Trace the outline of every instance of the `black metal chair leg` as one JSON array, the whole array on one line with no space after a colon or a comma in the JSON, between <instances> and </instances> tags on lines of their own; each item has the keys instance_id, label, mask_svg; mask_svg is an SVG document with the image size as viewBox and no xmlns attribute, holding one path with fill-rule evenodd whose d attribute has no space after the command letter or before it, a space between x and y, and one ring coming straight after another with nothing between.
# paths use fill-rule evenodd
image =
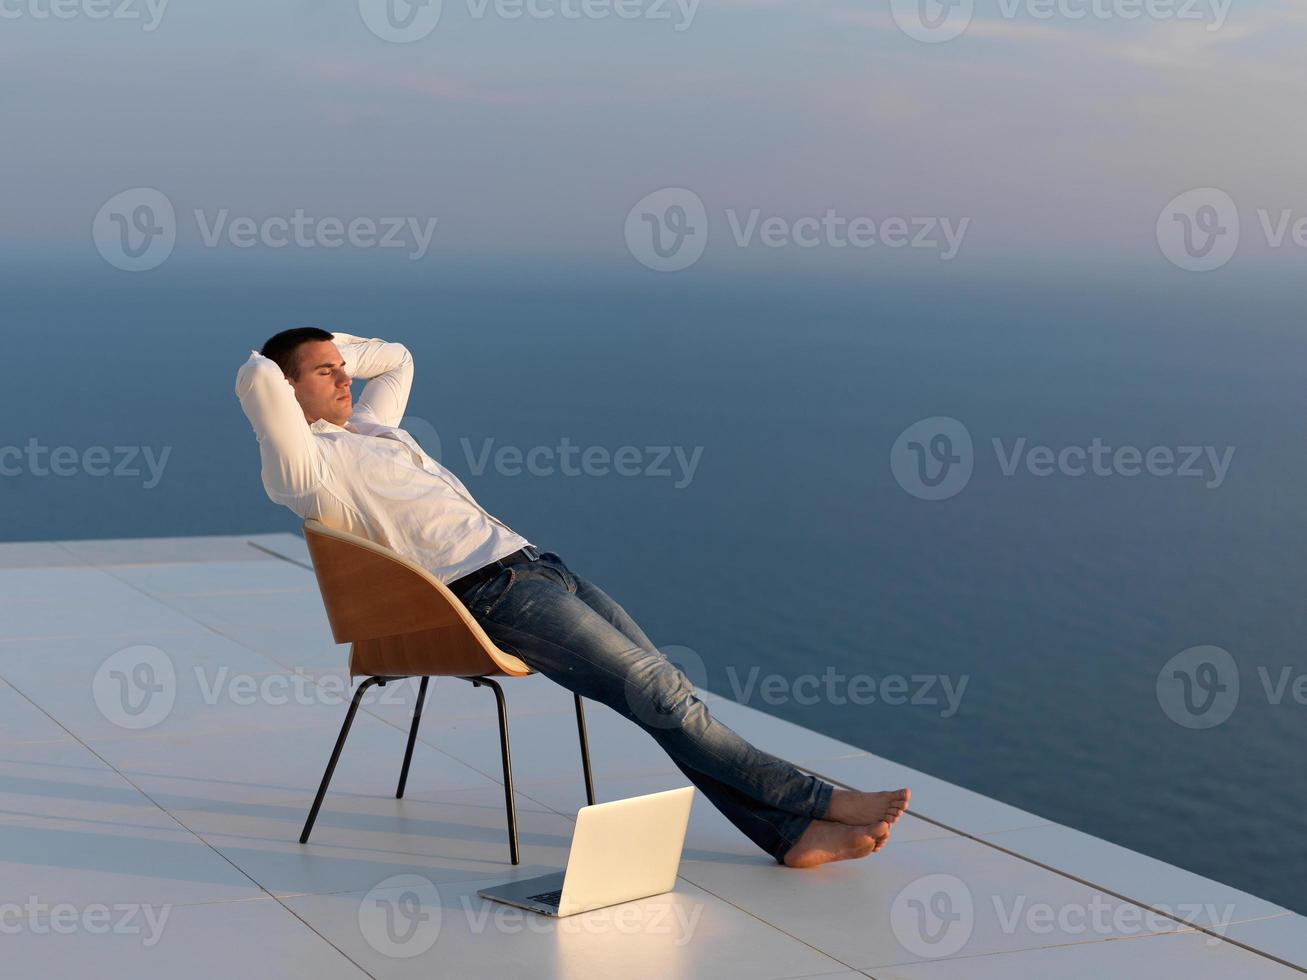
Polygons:
<instances>
[{"instance_id":1,"label":"black metal chair leg","mask_svg":"<svg viewBox=\"0 0 1307 980\"><path fill-rule=\"evenodd\" d=\"M487 677L467 678L474 686L488 685L495 694L498 713L502 764L504 779L506 808L508 824L511 864L518 865L520 861L515 807L505 701L500 685Z\"/></svg>"},{"instance_id":2,"label":"black metal chair leg","mask_svg":"<svg viewBox=\"0 0 1307 980\"><path fill-rule=\"evenodd\" d=\"M402 798L404 793L412 755L426 695L429 677L422 676L417 699L417 703L415 707L401 772L396 793L396 798Z\"/></svg>"},{"instance_id":3,"label":"black metal chair leg","mask_svg":"<svg viewBox=\"0 0 1307 980\"><path fill-rule=\"evenodd\" d=\"M589 805L595 805L595 798L588 746L587 732L583 710L582 697L574 692L575 705L587 799Z\"/></svg>"},{"instance_id":4,"label":"black metal chair leg","mask_svg":"<svg viewBox=\"0 0 1307 980\"><path fill-rule=\"evenodd\" d=\"M378 676L371 676L359 685L352 700L313 804L300 837L300 844L306 843L313 827L359 705L362 696L368 687L374 684L384 686L387 680Z\"/></svg>"}]
</instances>

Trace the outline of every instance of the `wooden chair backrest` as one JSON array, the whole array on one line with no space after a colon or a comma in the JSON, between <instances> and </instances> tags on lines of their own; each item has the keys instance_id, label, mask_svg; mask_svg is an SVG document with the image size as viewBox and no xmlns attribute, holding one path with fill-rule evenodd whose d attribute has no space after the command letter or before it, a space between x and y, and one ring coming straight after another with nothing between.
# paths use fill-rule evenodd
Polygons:
<instances>
[{"instance_id":1,"label":"wooden chair backrest","mask_svg":"<svg viewBox=\"0 0 1307 980\"><path fill-rule=\"evenodd\" d=\"M302 526L332 634L337 643L351 642L350 673L388 676L449 675L470 676L501 673L518 676L532 672L520 659L499 649L453 593L425 569L382 545L309 519Z\"/></svg>"}]
</instances>

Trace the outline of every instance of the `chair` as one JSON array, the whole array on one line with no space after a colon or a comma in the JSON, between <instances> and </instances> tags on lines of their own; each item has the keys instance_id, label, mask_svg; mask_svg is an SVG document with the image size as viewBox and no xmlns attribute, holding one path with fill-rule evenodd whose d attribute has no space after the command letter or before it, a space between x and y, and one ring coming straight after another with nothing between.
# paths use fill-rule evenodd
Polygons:
<instances>
[{"instance_id":1,"label":"chair","mask_svg":"<svg viewBox=\"0 0 1307 980\"><path fill-rule=\"evenodd\" d=\"M304 535L334 639L339 643L350 642L349 676L368 675L356 690L299 841L308 840L364 692L372 685L417 676L421 681L395 797L403 797L430 676L454 676L493 690L496 700L511 861L520 864L505 698L501 687L491 676L521 677L535 673L525 662L497 647L454 594L428 571L372 540L334 529L312 519L303 522ZM595 803L582 698L574 693L575 706L587 800Z\"/></svg>"}]
</instances>

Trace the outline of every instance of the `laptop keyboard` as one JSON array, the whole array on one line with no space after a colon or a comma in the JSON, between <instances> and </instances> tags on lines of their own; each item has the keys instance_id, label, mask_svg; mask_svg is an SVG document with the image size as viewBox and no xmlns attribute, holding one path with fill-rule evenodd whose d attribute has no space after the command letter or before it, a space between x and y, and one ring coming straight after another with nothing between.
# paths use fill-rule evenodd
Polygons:
<instances>
[{"instance_id":1,"label":"laptop keyboard","mask_svg":"<svg viewBox=\"0 0 1307 980\"><path fill-rule=\"evenodd\" d=\"M540 902L546 904L559 905L561 900L562 889L530 896L527 900Z\"/></svg>"}]
</instances>

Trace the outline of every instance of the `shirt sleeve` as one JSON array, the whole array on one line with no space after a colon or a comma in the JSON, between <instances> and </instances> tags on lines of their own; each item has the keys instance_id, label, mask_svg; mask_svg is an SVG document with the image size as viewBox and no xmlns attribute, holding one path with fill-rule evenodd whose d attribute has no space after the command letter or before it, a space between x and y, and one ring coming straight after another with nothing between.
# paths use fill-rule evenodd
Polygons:
<instances>
[{"instance_id":1,"label":"shirt sleeve","mask_svg":"<svg viewBox=\"0 0 1307 980\"><path fill-rule=\"evenodd\" d=\"M340 332L333 332L333 339L345 362L345 370L353 378L367 379L367 383L354 405L354 414L366 416L385 425L394 427L399 425L404 415L411 389L414 372L414 364L411 354L403 344L385 341L378 338L363 338Z\"/></svg>"},{"instance_id":2,"label":"shirt sleeve","mask_svg":"<svg viewBox=\"0 0 1307 980\"><path fill-rule=\"evenodd\" d=\"M260 449L263 485L275 503L286 497L303 497L319 486L322 470L321 450L289 383L278 364L252 350L249 360L238 370L235 391L257 437Z\"/></svg>"}]
</instances>

